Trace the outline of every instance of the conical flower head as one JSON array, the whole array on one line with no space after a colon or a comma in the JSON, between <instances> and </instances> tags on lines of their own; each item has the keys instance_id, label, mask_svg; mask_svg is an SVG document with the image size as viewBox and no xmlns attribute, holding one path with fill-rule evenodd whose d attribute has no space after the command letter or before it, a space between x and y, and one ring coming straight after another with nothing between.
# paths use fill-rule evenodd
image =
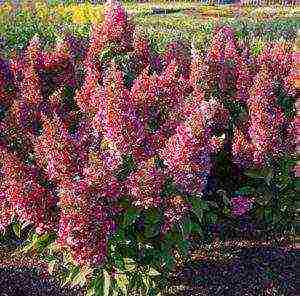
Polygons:
<instances>
[{"instance_id":1,"label":"conical flower head","mask_svg":"<svg viewBox=\"0 0 300 296\"><path fill-rule=\"evenodd\" d=\"M73 147L68 136L68 132L64 128L62 123L57 117L53 120L50 119L43 116L43 132L41 136L34 141L34 148L36 155L38 164L46 170L48 177L52 180L59 180L64 177L72 175L72 174L76 168L74 165L73 152Z\"/></svg>"},{"instance_id":2,"label":"conical flower head","mask_svg":"<svg viewBox=\"0 0 300 296\"><path fill-rule=\"evenodd\" d=\"M25 59L27 64L31 65L35 65L38 61L40 57L41 51L41 49L40 40L38 36L34 36L30 41L26 49L25 54Z\"/></svg>"},{"instance_id":3,"label":"conical flower head","mask_svg":"<svg viewBox=\"0 0 300 296\"><path fill-rule=\"evenodd\" d=\"M91 58L95 57L100 53L103 48L109 44L114 45L114 50L118 52L121 51L125 51L132 46L134 27L134 25L127 19L127 15L125 10L121 3L117 1L111 1L106 4L105 10L105 16L104 21L102 25L94 25L92 31L90 47L87 54L87 58Z\"/></svg>"},{"instance_id":4,"label":"conical flower head","mask_svg":"<svg viewBox=\"0 0 300 296\"><path fill-rule=\"evenodd\" d=\"M101 74L99 70L95 61L91 60L86 61L85 70L85 76L84 81L82 86L76 93L74 98L82 112L84 112L91 116L95 114L97 104L99 103L98 99L102 100L100 95L102 87L100 87L99 82L100 82Z\"/></svg>"},{"instance_id":5,"label":"conical flower head","mask_svg":"<svg viewBox=\"0 0 300 296\"><path fill-rule=\"evenodd\" d=\"M278 77L285 77L289 75L293 69L293 55L285 45L284 43L278 43L272 42L274 43L267 44L262 53L257 57L257 62L260 67L267 66L268 70L274 75Z\"/></svg>"},{"instance_id":6,"label":"conical flower head","mask_svg":"<svg viewBox=\"0 0 300 296\"><path fill-rule=\"evenodd\" d=\"M270 160L279 156L286 150L286 132L288 122L281 107L277 105L277 98L274 92L274 84L266 66L264 66L258 74L252 89L251 90L251 96L248 103L250 125L249 128L249 133L252 139L253 144L255 148L254 157L254 161L259 165L268 164Z\"/></svg>"},{"instance_id":7,"label":"conical flower head","mask_svg":"<svg viewBox=\"0 0 300 296\"><path fill-rule=\"evenodd\" d=\"M225 62L226 59L229 59L237 56L236 49L236 42L234 34L234 32L231 27L227 26L222 26L224 27L218 28L214 31L213 36L212 42L208 53L208 58L213 61L218 62Z\"/></svg>"},{"instance_id":8,"label":"conical flower head","mask_svg":"<svg viewBox=\"0 0 300 296\"><path fill-rule=\"evenodd\" d=\"M105 9L105 17L104 24L109 28L115 28L115 31L110 32L115 36L119 36L118 35L124 26L126 26L127 20L127 15L125 9L122 4L118 1L114 1L112 0L107 2Z\"/></svg>"},{"instance_id":9,"label":"conical flower head","mask_svg":"<svg viewBox=\"0 0 300 296\"><path fill-rule=\"evenodd\" d=\"M186 124L179 124L175 135L171 136L167 142L165 147L161 150L159 154L164 163L167 167L170 174L173 177L176 184L180 189L189 194L197 192L201 192L204 188L210 168L210 152L205 149L192 133L192 129Z\"/></svg>"},{"instance_id":10,"label":"conical flower head","mask_svg":"<svg viewBox=\"0 0 300 296\"><path fill-rule=\"evenodd\" d=\"M37 183L34 172L27 166L13 153L3 148L0 148L1 183L2 205L7 204L8 209L13 209L13 213L15 213L22 222L32 223L35 227L39 227L44 230L54 228L54 218L51 213L51 209L55 204L55 198L50 192ZM4 215L8 220L10 211L4 211Z\"/></svg>"},{"instance_id":11,"label":"conical flower head","mask_svg":"<svg viewBox=\"0 0 300 296\"><path fill-rule=\"evenodd\" d=\"M105 103L101 104L95 119L99 121L99 126L103 132L104 137L115 145L117 149L123 153L128 153L132 145L136 144L142 132L140 128L139 120L135 115L134 104L129 92L124 84L123 77L123 73L117 68L115 64L112 64L109 74L105 82Z\"/></svg>"},{"instance_id":12,"label":"conical flower head","mask_svg":"<svg viewBox=\"0 0 300 296\"><path fill-rule=\"evenodd\" d=\"M33 65L31 65L25 69L24 74L24 78L21 83L21 95L22 99L26 102L33 108L35 108L39 106L39 105L43 100L42 92L41 87L41 81L39 76Z\"/></svg>"},{"instance_id":13,"label":"conical flower head","mask_svg":"<svg viewBox=\"0 0 300 296\"><path fill-rule=\"evenodd\" d=\"M145 163L141 165L139 170L131 175L126 182L126 186L133 199L134 204L138 207L142 208L146 208L158 207L161 203L161 199L160 195L164 181L164 176L161 172L156 169L153 163L149 162L145 162Z\"/></svg>"},{"instance_id":14,"label":"conical flower head","mask_svg":"<svg viewBox=\"0 0 300 296\"><path fill-rule=\"evenodd\" d=\"M188 45L181 41L176 41L167 45L166 51L164 55L164 58L166 65L170 64L175 59L179 67L179 73L184 77L182 78L188 79L190 71L191 58L191 54L190 49Z\"/></svg>"}]
</instances>

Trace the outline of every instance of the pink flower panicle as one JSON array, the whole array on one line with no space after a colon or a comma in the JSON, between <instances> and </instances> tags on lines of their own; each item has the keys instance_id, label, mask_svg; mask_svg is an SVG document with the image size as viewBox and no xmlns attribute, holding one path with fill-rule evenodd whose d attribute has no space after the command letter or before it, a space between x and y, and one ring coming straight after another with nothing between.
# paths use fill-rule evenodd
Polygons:
<instances>
[{"instance_id":1,"label":"pink flower panicle","mask_svg":"<svg viewBox=\"0 0 300 296\"><path fill-rule=\"evenodd\" d=\"M62 208L59 224L58 239L58 244L69 249L76 263L82 265L89 265L96 266L105 262L107 250L107 241L110 235L115 229L115 225L112 219L108 217L107 210L98 197L93 195L88 184L84 181L74 182L66 179L60 183L60 205Z\"/></svg>"},{"instance_id":2,"label":"pink flower panicle","mask_svg":"<svg viewBox=\"0 0 300 296\"><path fill-rule=\"evenodd\" d=\"M274 93L273 82L270 75L265 67L263 67L256 77L255 82L251 91L251 96L248 103L250 125L249 128L249 132L254 148L254 157L253 161L258 165L267 165L272 159L284 154L288 144L285 130L286 130L288 123L288 119L285 117L283 109L277 105L277 98Z\"/></svg>"},{"instance_id":3,"label":"pink flower panicle","mask_svg":"<svg viewBox=\"0 0 300 296\"><path fill-rule=\"evenodd\" d=\"M203 191L205 184L207 175L206 174L210 169L210 163L209 156L207 155L205 150L193 134L191 128L184 124L179 124L177 127L176 134L170 137L165 146L160 152L160 156L168 168L168 172L174 179L177 186L189 194Z\"/></svg>"},{"instance_id":4,"label":"pink flower panicle","mask_svg":"<svg viewBox=\"0 0 300 296\"><path fill-rule=\"evenodd\" d=\"M67 131L63 127L63 125L57 116L55 119L50 119L44 116L43 117L43 133L38 139L34 140L34 148L37 159L37 163L47 172L48 177L52 180L59 180L74 173L74 157L73 150L74 146L70 142Z\"/></svg>"},{"instance_id":5,"label":"pink flower panicle","mask_svg":"<svg viewBox=\"0 0 300 296\"><path fill-rule=\"evenodd\" d=\"M2 198L1 202L6 204L9 207L4 212L8 223L10 220L10 215L16 214L21 221L24 222L30 223L37 227L42 231L48 231L54 228L55 222L50 209L55 205L55 199L53 195L39 184L34 176L27 166L22 163L14 154L5 149L1 148L0 154L1 172L1 194Z\"/></svg>"},{"instance_id":6,"label":"pink flower panicle","mask_svg":"<svg viewBox=\"0 0 300 296\"><path fill-rule=\"evenodd\" d=\"M235 197L231 198L232 210L232 214L236 217L242 216L243 215L250 210L255 200L254 198L251 198L243 196L237 196L239 197Z\"/></svg>"},{"instance_id":7,"label":"pink flower panicle","mask_svg":"<svg viewBox=\"0 0 300 296\"><path fill-rule=\"evenodd\" d=\"M185 44L182 42L178 41L176 42L172 42L167 45L165 56L164 54L165 64L167 65L169 64L175 59L180 68L180 74L184 77L182 78L187 79L189 78L189 74L191 62L190 51L189 47Z\"/></svg>"},{"instance_id":8,"label":"pink flower panicle","mask_svg":"<svg viewBox=\"0 0 300 296\"><path fill-rule=\"evenodd\" d=\"M164 175L154 167L154 165L148 162L147 162L142 165L140 165L140 169L136 172L131 174L126 182L126 185L130 194L132 195L134 205L140 208L149 208L161 206L160 205L162 201L160 195L164 181Z\"/></svg>"}]
</instances>

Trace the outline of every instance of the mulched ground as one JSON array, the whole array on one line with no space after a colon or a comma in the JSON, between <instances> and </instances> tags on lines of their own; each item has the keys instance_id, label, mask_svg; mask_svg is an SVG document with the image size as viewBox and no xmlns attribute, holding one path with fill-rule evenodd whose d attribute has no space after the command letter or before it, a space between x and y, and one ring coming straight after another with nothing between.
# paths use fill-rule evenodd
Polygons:
<instances>
[{"instance_id":1,"label":"mulched ground","mask_svg":"<svg viewBox=\"0 0 300 296\"><path fill-rule=\"evenodd\" d=\"M178 296L199 296L203 295L208 296L268 296L292 296L296 295L295 282L295 271L296 251L292 245L288 246L284 243L276 247L271 242L237 241L230 241L223 244L216 242L211 245L206 245L193 252L192 261L183 266L178 267L170 279L170 285L168 292L165 296L177 295ZM33 268L33 266L39 266L28 258L19 262L24 267L20 268L16 267L18 262L11 264L3 259L3 252L1 262L6 264L0 264L0 296L55 296L61 295L76 296L83 295L81 290L66 288L61 288L54 279L44 278L39 274L40 268Z\"/></svg>"},{"instance_id":2,"label":"mulched ground","mask_svg":"<svg viewBox=\"0 0 300 296\"><path fill-rule=\"evenodd\" d=\"M38 276L37 270L32 268L0 268L0 296L78 296L82 295L79 290L72 289L68 288L61 288L55 280L51 279L44 279L40 276Z\"/></svg>"},{"instance_id":3,"label":"mulched ground","mask_svg":"<svg viewBox=\"0 0 300 296\"><path fill-rule=\"evenodd\" d=\"M295 251L291 250L287 251L282 248L260 247L256 248L242 248L238 257L226 264L220 264L216 262L203 262L195 263L185 267L174 276L173 281L182 284L176 287L181 290L169 295L187 296L190 295L201 296L199 295L226 296L263 296L267 295L274 296L291 296L296 295L295 282L296 268L295 263L296 255Z\"/></svg>"}]
</instances>

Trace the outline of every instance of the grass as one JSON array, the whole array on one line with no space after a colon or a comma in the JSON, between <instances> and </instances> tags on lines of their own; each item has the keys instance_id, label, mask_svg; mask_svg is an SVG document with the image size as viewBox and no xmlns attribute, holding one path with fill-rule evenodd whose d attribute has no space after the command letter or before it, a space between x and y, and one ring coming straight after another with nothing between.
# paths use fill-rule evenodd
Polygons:
<instances>
[{"instance_id":1,"label":"grass","mask_svg":"<svg viewBox=\"0 0 300 296\"><path fill-rule=\"evenodd\" d=\"M271 8L243 7L244 17L231 17L232 6L228 5L217 6L201 5L191 1L166 3L161 1L153 2L136 4L131 2L124 3L125 9L133 16L136 26L148 34L153 42L157 42L158 51L163 51L166 44L170 41L177 38L189 40L195 39L196 47L202 51L207 44L214 27L220 24L228 24L237 30L237 35L239 39L247 38L250 44L255 47L255 51L266 42L282 38L294 41L296 32L300 27L300 23L295 16L300 8L274 6L278 13L287 17L279 19L268 19L252 18L251 15L259 14ZM70 32L79 37L88 37L90 33L90 23L103 20L104 5L80 4L59 5L55 4L48 6L39 1L35 1L36 10L26 7L23 0L23 6L19 11L15 11L11 5L7 4L1 7L0 14L0 35L3 39L2 54L8 58L14 50L22 50L33 36L38 34L42 41L45 48L49 48L59 40L64 32ZM152 9L155 5L165 9L180 9L180 12L163 15L151 15ZM202 15L208 11L215 11L223 16L216 18L207 18ZM187 15L183 10L195 6L197 11Z\"/></svg>"}]
</instances>

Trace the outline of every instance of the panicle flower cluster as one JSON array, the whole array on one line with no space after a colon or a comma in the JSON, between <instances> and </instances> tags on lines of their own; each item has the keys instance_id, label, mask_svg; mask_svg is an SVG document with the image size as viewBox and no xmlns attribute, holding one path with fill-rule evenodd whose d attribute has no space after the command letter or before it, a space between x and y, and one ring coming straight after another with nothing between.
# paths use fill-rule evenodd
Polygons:
<instances>
[{"instance_id":1,"label":"panicle flower cluster","mask_svg":"<svg viewBox=\"0 0 300 296\"><path fill-rule=\"evenodd\" d=\"M35 225L41 233L53 229L55 221L51 211L55 204L55 197L48 191L40 185L38 183L32 170L22 163L18 157L1 146L0 150L1 178L1 205L5 205L8 207L4 211L4 215L3 217L5 225L7 222L11 221L12 215L16 215L21 221Z\"/></svg>"},{"instance_id":2,"label":"panicle flower cluster","mask_svg":"<svg viewBox=\"0 0 300 296\"><path fill-rule=\"evenodd\" d=\"M101 73L95 61L90 60L86 63L85 70L85 76L83 84L81 88L77 92L74 98L78 105L81 111L90 114L95 114L97 109L97 105L101 102L103 90L98 83L101 77Z\"/></svg>"},{"instance_id":3,"label":"panicle flower cluster","mask_svg":"<svg viewBox=\"0 0 300 296\"><path fill-rule=\"evenodd\" d=\"M59 193L61 210L58 233L58 239L57 243L63 247L67 247L71 252L73 258L77 264L95 266L100 265L105 261L106 257L108 238L111 233L115 230L115 225L113 220L108 215L107 209L101 204L101 200L96 198L89 189L88 184L84 181L75 182L66 179L59 184L60 191Z\"/></svg>"},{"instance_id":4,"label":"panicle flower cluster","mask_svg":"<svg viewBox=\"0 0 300 296\"><path fill-rule=\"evenodd\" d=\"M180 68L180 74L184 77L182 78L187 79L189 78L189 74L191 61L191 57L190 48L184 43L182 42L176 41L169 44L168 43L164 57L165 63L166 65L170 64L174 59Z\"/></svg>"},{"instance_id":5,"label":"panicle flower cluster","mask_svg":"<svg viewBox=\"0 0 300 296\"><path fill-rule=\"evenodd\" d=\"M262 53L258 56L257 61L258 66L261 67L266 66L269 71L274 77L279 78L285 78L290 74L293 69L293 57L286 44L282 43L273 42L266 45Z\"/></svg>"},{"instance_id":6,"label":"panicle flower cluster","mask_svg":"<svg viewBox=\"0 0 300 296\"><path fill-rule=\"evenodd\" d=\"M245 196L238 196L231 198L231 200L232 212L234 216L238 217L243 215L251 209L255 200L256 199Z\"/></svg>"},{"instance_id":7,"label":"panicle flower cluster","mask_svg":"<svg viewBox=\"0 0 300 296\"><path fill-rule=\"evenodd\" d=\"M112 46L115 52L121 52L126 51L132 47L134 27L133 23L127 18L127 14L123 6L117 1L113 1L107 4L105 10L105 17L103 22L101 25L95 24L93 25L89 48L88 49L86 57L86 61L93 60L101 51L104 47L108 46Z\"/></svg>"},{"instance_id":8,"label":"panicle flower cluster","mask_svg":"<svg viewBox=\"0 0 300 296\"><path fill-rule=\"evenodd\" d=\"M67 132L64 128L63 125L57 116L53 119L48 118L45 116L43 116L43 134L39 137L37 139L33 139L34 144L33 144L37 162L39 166L43 168L47 174L50 180L56 181L71 176L74 172L74 155L72 149L73 147L70 143L68 138Z\"/></svg>"},{"instance_id":9,"label":"panicle flower cluster","mask_svg":"<svg viewBox=\"0 0 300 296\"><path fill-rule=\"evenodd\" d=\"M128 187L128 192L132 195L133 199L133 204L138 207L146 209L148 208L159 207L162 201L160 195L164 181L165 181L164 174L156 168L154 164L149 161L146 163L141 164L139 169L134 173L130 175L126 183L127 189Z\"/></svg>"},{"instance_id":10,"label":"panicle flower cluster","mask_svg":"<svg viewBox=\"0 0 300 296\"><path fill-rule=\"evenodd\" d=\"M216 28L214 32L209 52L208 53L208 58L218 63L219 62L225 62L226 58L232 58L237 56L236 49L236 43L235 39L234 32L231 27L227 26L222 26L224 27Z\"/></svg>"},{"instance_id":11,"label":"panicle flower cluster","mask_svg":"<svg viewBox=\"0 0 300 296\"><path fill-rule=\"evenodd\" d=\"M210 66L210 69L217 78L221 94L228 96L232 99L245 104L249 96L249 88L251 87L253 78L253 72L251 66L254 62L249 53L249 50L245 44L238 44L238 43L234 35L234 31L229 27L227 26L216 29L210 49L207 56L207 59Z\"/></svg>"},{"instance_id":12,"label":"panicle flower cluster","mask_svg":"<svg viewBox=\"0 0 300 296\"><path fill-rule=\"evenodd\" d=\"M13 83L13 78L12 71L11 71L9 63L0 57L0 104L1 108L9 108L11 105L13 101L13 97L15 97L15 91Z\"/></svg>"},{"instance_id":13,"label":"panicle flower cluster","mask_svg":"<svg viewBox=\"0 0 300 296\"><path fill-rule=\"evenodd\" d=\"M286 134L286 128L288 123L283 110L277 103L277 99L274 93L274 89L271 77L267 69L263 67L259 73L251 90L251 96L248 102L249 118L250 123L249 132L254 148L253 160L255 164L260 165L268 164L268 163L272 158L276 158L286 152L287 146L285 134Z\"/></svg>"},{"instance_id":14,"label":"panicle flower cluster","mask_svg":"<svg viewBox=\"0 0 300 296\"><path fill-rule=\"evenodd\" d=\"M204 58L201 58L196 52L192 57L191 64L189 80L189 83L193 88L194 93L197 97L202 95L205 92L211 90L211 85L213 81L212 73L209 72L210 68L208 64L204 61Z\"/></svg>"},{"instance_id":15,"label":"panicle flower cluster","mask_svg":"<svg viewBox=\"0 0 300 296\"><path fill-rule=\"evenodd\" d=\"M148 38L140 33L135 32L133 42L133 51L131 55L132 59L130 60L129 65L128 65L135 76L136 78L142 71L142 70L149 66L151 58L150 46Z\"/></svg>"},{"instance_id":16,"label":"panicle flower cluster","mask_svg":"<svg viewBox=\"0 0 300 296\"><path fill-rule=\"evenodd\" d=\"M191 128L185 124L181 124L177 126L176 133L169 138L164 148L160 152L160 156L164 161L169 171L169 173L174 179L177 186L186 193L191 194L197 192L201 192L204 188L207 174L210 168L209 155L205 153L203 148L192 132Z\"/></svg>"}]
</instances>

